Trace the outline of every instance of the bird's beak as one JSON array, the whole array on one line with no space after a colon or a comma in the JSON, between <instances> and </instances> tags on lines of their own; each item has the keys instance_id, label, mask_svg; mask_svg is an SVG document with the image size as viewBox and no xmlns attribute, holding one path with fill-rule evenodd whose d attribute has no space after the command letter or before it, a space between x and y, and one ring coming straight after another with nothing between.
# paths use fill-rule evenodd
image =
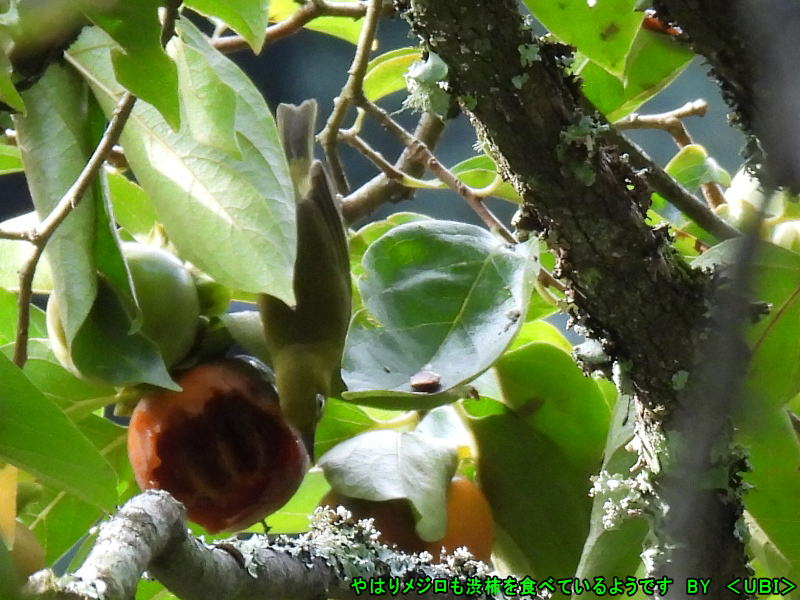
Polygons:
<instances>
[{"instance_id":1,"label":"bird's beak","mask_svg":"<svg viewBox=\"0 0 800 600\"><path fill-rule=\"evenodd\" d=\"M314 451L315 437L315 432L312 431L310 434L305 434L301 435L301 439L304 445L310 460L310 463L313 465L315 461Z\"/></svg>"}]
</instances>

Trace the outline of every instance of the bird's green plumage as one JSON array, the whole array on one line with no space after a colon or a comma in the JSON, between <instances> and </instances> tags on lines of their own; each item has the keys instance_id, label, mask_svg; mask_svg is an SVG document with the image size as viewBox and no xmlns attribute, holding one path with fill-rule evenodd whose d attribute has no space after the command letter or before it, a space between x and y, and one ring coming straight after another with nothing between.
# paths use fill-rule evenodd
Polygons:
<instances>
[{"instance_id":1,"label":"bird's green plumage","mask_svg":"<svg viewBox=\"0 0 800 600\"><path fill-rule=\"evenodd\" d=\"M294 273L295 306L291 307L275 297L263 295L258 299L268 347L276 374L276 381L282 410L286 418L299 432L307 444L313 444L313 435L317 420L317 395L328 396L339 387L342 354L351 312L351 288L347 242L339 206L323 164L312 156L316 102L306 101L299 106L281 105L278 109L278 127L295 186L297 226L297 254Z\"/></svg>"}]
</instances>

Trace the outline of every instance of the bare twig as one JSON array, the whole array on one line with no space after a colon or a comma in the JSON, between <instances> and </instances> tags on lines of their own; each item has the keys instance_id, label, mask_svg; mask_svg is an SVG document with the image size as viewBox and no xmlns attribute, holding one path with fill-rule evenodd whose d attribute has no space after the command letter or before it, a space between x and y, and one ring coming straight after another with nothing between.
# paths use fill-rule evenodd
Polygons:
<instances>
[{"instance_id":1,"label":"bare twig","mask_svg":"<svg viewBox=\"0 0 800 600\"><path fill-rule=\"evenodd\" d=\"M715 214L708 206L686 190L649 157L640 147L629 140L623 134L612 127L606 134L613 143L618 146L620 150L628 155L630 162L635 168L644 170L644 176L655 191L680 210L706 231L721 240L729 239L740 236L741 232Z\"/></svg>"},{"instance_id":2,"label":"bare twig","mask_svg":"<svg viewBox=\"0 0 800 600\"><path fill-rule=\"evenodd\" d=\"M688 103L677 109L662 113L647 115L641 115L637 113L633 113L615 122L614 126L620 129L662 129L670 133L679 147L683 147L692 143L691 138L682 120L691 116L704 116L709 106L705 100L699 99Z\"/></svg>"},{"instance_id":3,"label":"bare twig","mask_svg":"<svg viewBox=\"0 0 800 600\"><path fill-rule=\"evenodd\" d=\"M36 268L47 243L57 228L79 203L99 172L108 154L117 142L136 100L132 93L126 92L119 101L105 132L89 160L73 184L62 197L54 209L32 231L30 240L35 246L34 252L20 271L19 284L17 335L15 340L14 361L19 367L23 367L27 359L27 347L30 313L30 300L32 292L32 282Z\"/></svg>"},{"instance_id":4,"label":"bare twig","mask_svg":"<svg viewBox=\"0 0 800 600\"><path fill-rule=\"evenodd\" d=\"M663 113L648 115L641 115L634 113L613 123L619 129L662 129L668 132L673 138L678 147L681 148L694 143L683 121L686 117L695 116L704 116L709 106L705 100L699 99L688 103L677 109ZM700 183L701 191L708 205L713 208L725 203L725 198L719 185L712 182Z\"/></svg>"},{"instance_id":5,"label":"bare twig","mask_svg":"<svg viewBox=\"0 0 800 600\"><path fill-rule=\"evenodd\" d=\"M356 99L357 104L404 144L409 151L412 158L422 164L451 189L460 195L481 219L491 231L496 232L509 243L516 243L514 236L496 216L486 207L481 198L475 191L460 180L448 169L439 162L427 146L397 123L387 112L367 99L362 95Z\"/></svg>"},{"instance_id":6,"label":"bare twig","mask_svg":"<svg viewBox=\"0 0 800 600\"><path fill-rule=\"evenodd\" d=\"M334 108L318 138L322 146L338 192L344 195L349 191L347 181L337 151L338 134L344 120L348 108L356 99L362 95L362 86L368 63L369 56L377 29L378 20L381 14L381 8L382 0L369 0L364 22L350 69L348 79L339 94L334 100Z\"/></svg>"},{"instance_id":7,"label":"bare twig","mask_svg":"<svg viewBox=\"0 0 800 600\"><path fill-rule=\"evenodd\" d=\"M363 17L367 14L368 5L367 1L353 2L339 2L319 0L309 0L287 18L266 28L265 46L285 38L297 32L314 19L324 16L347 17L358 19ZM213 46L225 54L249 49L249 44L239 35L215 38L211 40ZM380 9L381 15L387 16L393 13L394 9L391 1L384 0L381 4Z\"/></svg>"},{"instance_id":8,"label":"bare twig","mask_svg":"<svg viewBox=\"0 0 800 600\"><path fill-rule=\"evenodd\" d=\"M398 181L389 177L382 173L372 179L343 199L342 208L345 219L350 223L366 216L383 204L390 202L398 202L410 198L414 192L414 188L405 187ZM434 148L444 129L444 122L433 113L424 113L412 135L430 148ZM425 169L424 165L413 158L410 150L406 146L393 167L398 171L412 177L419 177L423 175Z\"/></svg>"}]
</instances>

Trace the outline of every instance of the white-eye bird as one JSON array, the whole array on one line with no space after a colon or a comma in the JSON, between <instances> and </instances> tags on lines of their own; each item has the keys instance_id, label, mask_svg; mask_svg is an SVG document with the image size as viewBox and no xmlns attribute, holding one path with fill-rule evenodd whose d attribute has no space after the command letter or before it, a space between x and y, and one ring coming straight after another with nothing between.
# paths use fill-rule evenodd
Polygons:
<instances>
[{"instance_id":1,"label":"white-eye bird","mask_svg":"<svg viewBox=\"0 0 800 600\"><path fill-rule=\"evenodd\" d=\"M341 388L340 368L351 312L351 286L348 247L340 208L325 168L321 161L313 159L314 135L317 107L314 100L307 100L298 106L282 104L277 108L277 124L283 147L287 157L295 190L297 227L297 253L294 271L294 288L296 304L292 307L269 295L259 296L259 309L264 327L267 345L274 368L281 409L287 421L298 431L313 461L314 435L324 399Z\"/></svg>"}]
</instances>

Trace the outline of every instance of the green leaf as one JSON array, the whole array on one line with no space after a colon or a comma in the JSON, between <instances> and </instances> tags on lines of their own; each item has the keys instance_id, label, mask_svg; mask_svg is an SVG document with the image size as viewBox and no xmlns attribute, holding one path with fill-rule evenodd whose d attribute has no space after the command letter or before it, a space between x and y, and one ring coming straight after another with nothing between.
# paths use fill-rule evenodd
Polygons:
<instances>
[{"instance_id":1,"label":"green leaf","mask_svg":"<svg viewBox=\"0 0 800 600\"><path fill-rule=\"evenodd\" d=\"M85 1L81 3L86 16L107 33L118 43L121 49L115 49L112 53L112 60L117 81L136 96L155 107L174 130L179 127L181 118L177 91L178 80L176 68L161 46L162 28L157 15L163 0L140 0L136 2L97 2Z\"/></svg>"},{"instance_id":2,"label":"green leaf","mask_svg":"<svg viewBox=\"0 0 800 600\"><path fill-rule=\"evenodd\" d=\"M575 572L587 534L591 510L591 501L587 493L590 487L589 478L600 459L599 450L592 467L579 467L563 454L563 449L543 432L533 428L518 415L497 402L484 398L466 401L463 405L479 449L478 470L482 488L487 496L498 532L493 549L509 570L519 576L527 575L536 576L547 573L570 575ZM561 443L566 444L574 440L565 438Z\"/></svg>"},{"instance_id":3,"label":"green leaf","mask_svg":"<svg viewBox=\"0 0 800 600\"><path fill-rule=\"evenodd\" d=\"M33 246L27 242L23 241L0 239L0 288L15 291L19 290L19 271L30 257L34 250ZM53 289L52 274L47 260L42 260L37 266L32 285L33 293L50 293ZM0 227L9 231L28 231L40 222L35 212L31 212L5 221L0 223Z\"/></svg>"},{"instance_id":4,"label":"green leaf","mask_svg":"<svg viewBox=\"0 0 800 600\"><path fill-rule=\"evenodd\" d=\"M800 462L800 444L786 410L766 407L741 423L738 440L747 450L748 461L753 469L744 476L746 483L752 486L744 497L745 507L756 530L760 534L762 543L768 541L772 551L772 560L764 562L773 577L785 577L796 582L800 577L800 547L797 543L800 535L800 523L796 499L800 493L800 479L797 475L797 466ZM779 567L781 571L776 573L770 568Z\"/></svg>"},{"instance_id":5,"label":"green leaf","mask_svg":"<svg viewBox=\"0 0 800 600\"><path fill-rule=\"evenodd\" d=\"M705 148L698 144L690 144L680 149L665 167L665 171L690 191L695 191L702 183L717 183L725 187L730 186L731 178L728 172L724 169L712 158L708 154Z\"/></svg>"},{"instance_id":6,"label":"green leaf","mask_svg":"<svg viewBox=\"0 0 800 600\"><path fill-rule=\"evenodd\" d=\"M270 0L226 0L222 2L218 0L186 0L185 5L206 16L221 20L231 29L244 38L255 54L257 54L262 50L268 22Z\"/></svg>"},{"instance_id":7,"label":"green leaf","mask_svg":"<svg viewBox=\"0 0 800 600\"><path fill-rule=\"evenodd\" d=\"M638 108L672 82L687 67L694 55L691 51L668 36L641 29L637 35L627 59L624 75L614 75L595 62L582 55L577 55L575 71L582 78L583 90L589 100L612 122L620 119Z\"/></svg>"},{"instance_id":8,"label":"green leaf","mask_svg":"<svg viewBox=\"0 0 800 600\"><path fill-rule=\"evenodd\" d=\"M18 313L18 297L16 293L0 288L0 345L11 343L15 342ZM28 334L30 338L46 337L47 335L44 312L34 305L30 305L30 317Z\"/></svg>"},{"instance_id":9,"label":"green leaf","mask_svg":"<svg viewBox=\"0 0 800 600\"><path fill-rule=\"evenodd\" d=\"M365 309L355 315L349 332L343 363L343 377L349 391L343 394L344 399L395 409L430 408L453 400L448 391L469 381L491 366L513 339L525 312L537 263L531 252L535 245L508 246L488 232L476 226L444 221L422 221L395 227L369 246L363 258L365 273L358 282ZM411 380L422 371L439 380L439 387L427 393L413 390Z\"/></svg>"},{"instance_id":10,"label":"green leaf","mask_svg":"<svg viewBox=\"0 0 800 600\"><path fill-rule=\"evenodd\" d=\"M17 146L5 145L0 145L0 175L3 175L21 172L23 168L20 150Z\"/></svg>"},{"instance_id":11,"label":"green leaf","mask_svg":"<svg viewBox=\"0 0 800 600\"><path fill-rule=\"evenodd\" d=\"M573 351L573 346L564 336L559 329L547 322L541 320L527 321L522 325L516 337L509 348L509 351L513 351L533 342L547 343L552 345L569 354Z\"/></svg>"},{"instance_id":12,"label":"green leaf","mask_svg":"<svg viewBox=\"0 0 800 600\"><path fill-rule=\"evenodd\" d=\"M501 180L498 185L496 180L499 176L497 166L489 156L483 154L464 160L451 168L451 172L470 187L479 189L493 187L491 195L516 204L520 203L519 195L510 183Z\"/></svg>"},{"instance_id":13,"label":"green leaf","mask_svg":"<svg viewBox=\"0 0 800 600\"><path fill-rule=\"evenodd\" d=\"M354 19L347 17L332 17L322 16L314 19L305 25L305 28L342 39L353 44L357 44L364 18ZM270 20L281 20L289 18L300 6L293 0L271 0L269 8ZM354 2L357 0L349 0Z\"/></svg>"},{"instance_id":14,"label":"green leaf","mask_svg":"<svg viewBox=\"0 0 800 600\"><path fill-rule=\"evenodd\" d=\"M32 337L28 343L28 358L22 370L28 378L46 397L55 402L69 419L77 423L99 408L115 402L116 387L86 381L77 377L62 367L50 349L48 339L39 337ZM10 359L13 355L13 343L2 346L2 350Z\"/></svg>"},{"instance_id":15,"label":"green leaf","mask_svg":"<svg viewBox=\"0 0 800 600\"><path fill-rule=\"evenodd\" d=\"M746 337L752 352L745 384L746 397L743 412L746 418L765 409L776 409L786 404L800 392L800 337L800 254L766 243L761 243L754 258L753 266L755 275L754 294L756 299L769 303L771 308L769 313L747 328ZM738 259L741 240L729 240L712 248L693 262L693 266L707 268L715 265L730 266Z\"/></svg>"},{"instance_id":16,"label":"green leaf","mask_svg":"<svg viewBox=\"0 0 800 600\"><path fill-rule=\"evenodd\" d=\"M625 66L626 57L642 22L643 14L634 11L635 0L601 0L592 4L584 0L562 0L555 2L548 0L524 0L525 5L539 21L561 40L575 47L609 72L621 76Z\"/></svg>"},{"instance_id":17,"label":"green leaf","mask_svg":"<svg viewBox=\"0 0 800 600\"><path fill-rule=\"evenodd\" d=\"M296 245L294 194L285 158L278 141L274 120L258 91L244 73L207 43L206 38L187 22L180 22L181 39L173 41L176 47L185 46L184 60L179 65L182 106L186 114L208 115L204 99L193 94L192 74L207 69L231 92L226 97L236 104L219 110L220 123L230 123L230 114L234 115L233 129L226 134L220 130L196 140L192 127L185 123L180 132L173 132L159 114L142 102L135 106L122 137L125 152L139 183L152 200L161 222L181 255L226 287L252 293L267 293L293 304L293 273ZM110 114L121 91L111 72L109 55L114 43L98 30L87 28L69 51L70 60L89 81L104 110ZM234 136L237 151L229 153L230 144L208 145L226 136ZM210 75L201 79L201 91L207 92L206 83L214 79Z\"/></svg>"},{"instance_id":18,"label":"green leaf","mask_svg":"<svg viewBox=\"0 0 800 600\"><path fill-rule=\"evenodd\" d=\"M127 178L121 173L107 170L105 174L107 182L109 195L117 223L135 237L144 237L150 232L157 222L157 216L151 200L141 187Z\"/></svg>"},{"instance_id":19,"label":"green leaf","mask_svg":"<svg viewBox=\"0 0 800 600\"><path fill-rule=\"evenodd\" d=\"M333 488L336 492L352 498L379 501L407 498L420 517L416 524L416 532L424 541L440 540L444 537L447 519L446 507L447 491L457 465L456 452L432 437L414 432L399 433L395 431L382 430L368 432L339 444L323 456L318 463Z\"/></svg>"},{"instance_id":20,"label":"green leaf","mask_svg":"<svg viewBox=\"0 0 800 600\"><path fill-rule=\"evenodd\" d=\"M623 108L608 115L609 120L613 121L632 111L666 87L688 66L694 56L693 52L685 45L671 37L641 28L638 33L628 56L624 76L624 92L627 100Z\"/></svg>"},{"instance_id":21,"label":"green leaf","mask_svg":"<svg viewBox=\"0 0 800 600\"><path fill-rule=\"evenodd\" d=\"M15 119L18 137L27 179L35 207L40 219L44 219L51 211L80 174L92 150L89 127L86 86L74 71L60 64L52 64L36 84L24 92L27 109L26 115ZM54 280L54 287L63 304L62 321L67 341L72 340L91 309L97 289L94 255L95 202L94 193L90 190L59 227L48 242L46 253Z\"/></svg>"},{"instance_id":22,"label":"green leaf","mask_svg":"<svg viewBox=\"0 0 800 600\"><path fill-rule=\"evenodd\" d=\"M0 457L63 489L89 503L110 511L117 500L116 477L112 468L91 443L69 420L53 402L45 397L5 355L0 355Z\"/></svg>"},{"instance_id":23,"label":"green leaf","mask_svg":"<svg viewBox=\"0 0 800 600\"><path fill-rule=\"evenodd\" d=\"M316 429L315 442L315 456L321 456L340 443L374 427L377 422L359 406L346 402L334 399L328 399L321 419Z\"/></svg>"},{"instance_id":24,"label":"green leaf","mask_svg":"<svg viewBox=\"0 0 800 600\"><path fill-rule=\"evenodd\" d=\"M374 58L368 64L363 84L363 91L367 98L374 102L394 92L406 89L405 74L411 65L415 62L421 60L422 55L419 47L406 47L389 51Z\"/></svg>"},{"instance_id":25,"label":"green leaf","mask_svg":"<svg viewBox=\"0 0 800 600\"><path fill-rule=\"evenodd\" d=\"M95 303L86 319L75 336L70 347L70 356L79 373L85 378L110 385L121 386L145 383L174 390L181 389L171 378L157 346L142 333L131 331L131 321L119 298L106 282L101 282Z\"/></svg>"},{"instance_id":26,"label":"green leaf","mask_svg":"<svg viewBox=\"0 0 800 600\"><path fill-rule=\"evenodd\" d=\"M291 533L303 532L309 530L309 516L314 510L330 487L321 469L312 469L306 473L302 483L292 498L278 511L267 517L267 523L270 534Z\"/></svg>"},{"instance_id":27,"label":"green leaf","mask_svg":"<svg viewBox=\"0 0 800 600\"><path fill-rule=\"evenodd\" d=\"M572 359L569 353L550 343L536 341L505 353L494 367L503 395L503 403L522 416L532 428L551 440L564 457L568 457L571 463L590 473L594 472L605 442L610 416L604 397L594 380L585 376Z\"/></svg>"},{"instance_id":28,"label":"green leaf","mask_svg":"<svg viewBox=\"0 0 800 600\"><path fill-rule=\"evenodd\" d=\"M106 515L108 511L101 510L96 506L88 503L57 485L46 485L41 499L28 512L32 528L45 547L47 564L51 564L63 558L87 532L88 529ZM116 473L117 485L114 491L114 504L122 504L138 489L132 482L132 476L127 457L127 429L95 415L90 415L79 423L80 430L91 442L95 450ZM89 470L85 475L92 476Z\"/></svg>"}]
</instances>

